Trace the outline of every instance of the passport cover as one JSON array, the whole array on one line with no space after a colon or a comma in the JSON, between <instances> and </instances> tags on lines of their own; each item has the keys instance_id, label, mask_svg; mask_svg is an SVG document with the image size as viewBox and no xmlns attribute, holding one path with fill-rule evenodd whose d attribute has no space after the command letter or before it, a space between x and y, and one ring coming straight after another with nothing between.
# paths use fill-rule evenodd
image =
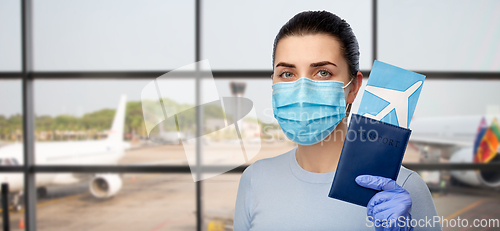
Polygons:
<instances>
[{"instance_id":1,"label":"passport cover","mask_svg":"<svg viewBox=\"0 0 500 231\"><path fill-rule=\"evenodd\" d=\"M356 114L352 114L339 161L328 197L330 197L366 207L370 199L379 191L359 186L354 180L357 176L366 174L380 176L396 180L411 132L411 130L376 120Z\"/></svg>"},{"instance_id":2,"label":"passport cover","mask_svg":"<svg viewBox=\"0 0 500 231\"><path fill-rule=\"evenodd\" d=\"M367 117L396 125L401 127L408 128L415 110L425 77L426 76L375 60L363 94L357 114Z\"/></svg>"}]
</instances>

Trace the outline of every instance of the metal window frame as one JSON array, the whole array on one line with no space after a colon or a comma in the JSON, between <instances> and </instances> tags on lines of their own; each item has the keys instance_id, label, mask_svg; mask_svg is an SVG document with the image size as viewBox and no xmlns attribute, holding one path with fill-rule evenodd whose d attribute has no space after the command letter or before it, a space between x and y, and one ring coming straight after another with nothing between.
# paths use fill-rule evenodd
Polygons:
<instances>
[{"instance_id":1,"label":"metal window frame","mask_svg":"<svg viewBox=\"0 0 500 231\"><path fill-rule=\"evenodd\" d=\"M34 115L33 79L31 75L32 71L32 25L33 5L31 0L23 0L21 9L22 11L21 15L22 50L22 94L23 124L23 136L24 158L23 174L24 178L24 194L26 230L36 230L36 203L37 199L36 190L36 174L28 171L30 167L34 165L35 158L34 157L34 125L35 127Z\"/></svg>"},{"instance_id":2,"label":"metal window frame","mask_svg":"<svg viewBox=\"0 0 500 231\"><path fill-rule=\"evenodd\" d=\"M173 165L151 166L137 166L97 165L79 166L67 165L61 166L57 165L34 165L34 115L33 82L36 79L142 79L155 78L169 71L131 71L97 72L74 71L70 72L37 72L32 70L32 19L33 7L32 0L21 0L22 54L22 72L0 72L0 80L22 80L22 89L24 166L0 166L0 172L22 173L24 177L24 191L26 231L36 231L36 190L35 179L37 173L75 172L82 173L110 172L119 173L191 173L190 167L186 165L182 166ZM473 163L467 164L403 164L408 168L415 170L500 170L500 163L482 164ZM500 79L500 72L425 72L419 72L426 75L428 79ZM213 77L217 79L233 78L246 79L268 79L273 70L213 70ZM201 61L201 0L195 0L195 61ZM203 231L203 200L202 181L196 181L196 231ZM377 59L377 0L372 0L372 60ZM198 172L219 172L219 168L224 168L224 166L203 166L197 161ZM201 76L195 76L196 103L200 103L201 97L199 93ZM201 135L201 111L197 110L197 134ZM231 170L225 173L242 173L249 165L244 165ZM198 142L196 147L198 161L202 152L201 146ZM370 72L365 70L362 74L367 77Z\"/></svg>"}]
</instances>

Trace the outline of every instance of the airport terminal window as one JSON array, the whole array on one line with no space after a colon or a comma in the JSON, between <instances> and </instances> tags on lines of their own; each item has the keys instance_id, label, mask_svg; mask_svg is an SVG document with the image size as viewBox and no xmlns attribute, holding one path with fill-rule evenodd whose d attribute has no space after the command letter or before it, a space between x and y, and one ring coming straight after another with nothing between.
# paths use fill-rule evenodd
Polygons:
<instances>
[{"instance_id":1,"label":"airport terminal window","mask_svg":"<svg viewBox=\"0 0 500 231\"><path fill-rule=\"evenodd\" d=\"M0 1L0 49L3 52L0 52L0 72L17 72L21 71L21 19L20 15L21 9L20 0L13 0L9 1Z\"/></svg>"},{"instance_id":2,"label":"airport terminal window","mask_svg":"<svg viewBox=\"0 0 500 231\"><path fill-rule=\"evenodd\" d=\"M220 133L202 138L202 159L210 148L227 151L220 144L245 148L260 139L260 150L247 164L284 153L296 146L283 136L270 111L271 42L280 25L300 10L324 8L347 18L358 37L361 50L360 68L364 71L370 69L374 58L415 71L432 71L428 75L414 119L433 116L469 115L473 113L499 113L497 97L493 94L499 86L499 80L476 80L480 78L499 79L494 42L498 35L492 13L497 3L485 2L479 5L443 3L423 3L424 9L396 2L362 0L348 3L337 1L314 1L307 5L279 1L261 3L220 1L150 2L109 0L96 2L81 1L33 1L33 53L34 57L26 57L11 51L0 54L0 150L9 145L21 145L23 138L22 93L34 93L34 114L26 116L35 120L35 144L54 150L53 143L59 142L86 155L90 144L80 149L74 144L79 141L96 144L106 139L121 94L126 93L134 113L126 113L124 140L130 144L116 166L106 165L112 173L104 174L95 171L103 162L64 162L54 152L26 168L19 166L23 161L0 155L0 168L14 173L0 172L0 178L11 185L13 195L19 195L24 186L36 187L29 182L24 183L24 177L45 181L35 189L38 199L29 200L26 217L31 218L39 230L52 230L56 227L77 230L92 228L98 229L145 230L159 229L176 230L189 230L225 225L229 230L240 174L222 174L194 184L182 144L172 144L170 131L187 125L186 135L197 126L193 110L186 116L188 123L160 127L155 131L159 140L148 140L139 108L142 87L165 72L193 62L197 59L208 59L214 72L218 97L234 98L234 89L247 89L237 95L250 99L256 115L242 124L243 134L239 139L248 141L242 145L235 136ZM418 171L431 190L439 214L447 218L456 216L457 212L446 205L453 204L463 208L475 203L478 209L486 205L491 209L500 205L497 200L480 198L486 195L498 195L483 188L473 189L477 196L459 197L447 196L446 191L461 192L472 191L468 188L446 187L464 185L473 170L461 171ZM21 20L9 20L19 27L6 26L4 17L16 17L11 12L20 12L18 1L1 1L0 6L0 20L0 41L0 49L6 41L15 41L7 45L14 47L21 44ZM240 115L220 111L228 109L223 102L233 102L236 109L242 105L232 98L206 105L203 132L218 131ZM425 147L413 146L408 149L403 163L417 168L433 162L449 163L438 158L442 153ZM34 70L26 69L25 83L34 83L33 92L22 92L21 81L4 72L21 71L21 60L34 60ZM470 21L482 26L466 29L477 35L461 36L458 24L469 25L457 16L485 11ZM195 96L180 100L164 94L163 100L184 109L195 106ZM487 187L497 184L498 174L476 171ZM195 95L195 80L190 78L187 85L172 84L186 94ZM11 216L11 226L24 227L24 212L13 212ZM420 15L443 10L444 6L451 7L452 14L445 20L446 14ZM201 80L202 100L214 97L205 93L210 82ZM456 49L468 39L480 45L475 51L472 46ZM461 214L474 218L481 211L472 209ZM98 199L99 195L108 195L119 186L110 199ZM267 12L278 7L286 13ZM472 76L465 76L464 71L478 72ZM377 38L376 50L372 45L374 34ZM407 43L425 45L408 48ZM433 23L419 24L422 18ZM433 33L445 26L443 33ZM110 151L112 147L102 146L103 150ZM172 167L154 168L158 164ZM15 210L19 203L10 202ZM372 22L377 22L377 28L372 28ZM268 7L255 8L262 3ZM488 210L488 215L499 211ZM375 5L378 13L372 15ZM471 129L478 129L475 122ZM413 34L416 41L409 40ZM67 173L69 167L75 172Z\"/></svg>"},{"instance_id":3,"label":"airport terminal window","mask_svg":"<svg viewBox=\"0 0 500 231\"><path fill-rule=\"evenodd\" d=\"M10 145L18 145L20 146L23 141L23 137L22 136L23 132L22 121L23 117L22 115L21 88L21 80L0 80L0 147ZM22 158L22 154L19 154L20 158Z\"/></svg>"},{"instance_id":4,"label":"airport terminal window","mask_svg":"<svg viewBox=\"0 0 500 231\"><path fill-rule=\"evenodd\" d=\"M226 1L202 1L202 29L201 39L202 59L209 59L212 68L218 70L267 70L272 69L272 43L280 27L290 18L299 11L322 9L328 10L342 16L350 23L359 41L361 54L360 69L365 70L370 69L372 64L371 1L366 0L348 1L328 1L322 0L303 2L277 1L251 1L237 2L224 0ZM259 15L256 17L247 17L250 15ZM275 10L280 9L278 14ZM242 16L243 11L246 16Z\"/></svg>"},{"instance_id":5,"label":"airport terminal window","mask_svg":"<svg viewBox=\"0 0 500 231\"><path fill-rule=\"evenodd\" d=\"M9 217L10 230L17 230L22 231L26 230L26 221L24 217L26 212L23 209L22 203L23 198L18 192L18 190L22 189L22 185L24 184L23 173L8 173L0 172L0 179L3 183L8 182L9 186L10 192L17 192L9 194L8 204L10 212ZM4 223L4 219L0 219L0 226L3 227ZM3 209L0 207L0 212L3 213Z\"/></svg>"},{"instance_id":6,"label":"airport terminal window","mask_svg":"<svg viewBox=\"0 0 500 231\"><path fill-rule=\"evenodd\" d=\"M378 55L380 60L416 71L461 71L494 72L500 71L500 64L498 55L500 35L497 13L500 6L498 1L491 0L478 2L472 1L462 1L458 3L452 0L438 2L430 0L421 1L418 5L408 2L391 0L389 1L378 1Z\"/></svg>"},{"instance_id":7,"label":"airport terminal window","mask_svg":"<svg viewBox=\"0 0 500 231\"><path fill-rule=\"evenodd\" d=\"M118 163L122 165L146 164L180 165L187 164L183 148L179 142L176 133L174 138L171 129L176 127L165 127L165 130L157 129L150 132L162 132L160 135L163 140L157 140L149 139L143 118L142 99L159 101L156 91L151 94L143 94L146 87L153 79L134 80L35 80L35 103L36 123L35 136L37 144L41 147L49 147L51 142L58 142L70 149L75 151L74 155L89 155L102 149L102 153L114 154L114 148L100 145L108 144L107 140L113 121L122 96L126 97L123 141L128 145L121 148L125 151L125 155L116 157L114 161L104 158L96 162L92 159L75 163L72 162L75 157L63 158L54 153L37 152L37 155L50 156L54 161L45 161L38 164L51 165L55 164L59 165L70 164L87 165L95 163L106 164ZM169 80L163 79L159 81L164 104L172 120L174 115L170 114L169 108L180 110L184 108L193 108L195 103L194 80L188 79L175 79ZM88 151L80 149L81 144L86 147ZM194 113L188 117L194 122ZM154 95L154 100L146 97L150 95ZM176 86L170 89L169 86ZM93 146L95 150L91 151Z\"/></svg>"},{"instance_id":8,"label":"airport terminal window","mask_svg":"<svg viewBox=\"0 0 500 231\"><path fill-rule=\"evenodd\" d=\"M460 116L482 115L495 114L500 113L500 103L495 90L500 88L500 80L479 80L481 79L474 80L472 76L469 80L460 80L454 79L440 80L430 79L426 80L422 90L418 105L414 115L414 119L429 117Z\"/></svg>"},{"instance_id":9,"label":"airport terminal window","mask_svg":"<svg viewBox=\"0 0 500 231\"><path fill-rule=\"evenodd\" d=\"M122 174L121 178L116 174L56 173L52 174L40 173L35 176L46 184L39 187L38 193L37 222L39 230L139 230L195 230L196 225L195 204L195 184L189 174L162 174L156 173L142 174L130 173ZM85 179L89 180L69 185L63 185L72 182L78 182L78 179Z\"/></svg>"},{"instance_id":10,"label":"airport terminal window","mask_svg":"<svg viewBox=\"0 0 500 231\"><path fill-rule=\"evenodd\" d=\"M205 216L207 219L207 221L213 225L222 224L229 226L232 226L233 222L233 217L234 209L238 187L239 182L241 175L239 174L223 174L204 180L203 188L204 192L204 198Z\"/></svg>"},{"instance_id":11,"label":"airport terminal window","mask_svg":"<svg viewBox=\"0 0 500 231\"><path fill-rule=\"evenodd\" d=\"M136 71L169 70L195 61L194 52L194 1L167 1L157 0L146 3L132 0L124 1L117 0L95 1L78 0L74 1L57 0L53 1L43 1L33 1L34 63L34 70L39 71Z\"/></svg>"}]
</instances>

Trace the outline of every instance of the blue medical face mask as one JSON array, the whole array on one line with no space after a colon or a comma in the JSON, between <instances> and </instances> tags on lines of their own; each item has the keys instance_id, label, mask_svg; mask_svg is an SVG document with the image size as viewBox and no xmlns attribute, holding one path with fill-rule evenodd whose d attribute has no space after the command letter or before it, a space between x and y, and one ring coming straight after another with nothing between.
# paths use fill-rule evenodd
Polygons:
<instances>
[{"instance_id":1,"label":"blue medical face mask","mask_svg":"<svg viewBox=\"0 0 500 231\"><path fill-rule=\"evenodd\" d=\"M339 81L316 81L303 77L294 82L286 82L276 83L272 85L273 92L272 99L272 103L274 115L285 134L291 140L302 145L310 145L318 143L327 137L335 128L345 116L346 105L344 93L344 89L353 81L351 80L345 87L343 82Z\"/></svg>"}]
</instances>

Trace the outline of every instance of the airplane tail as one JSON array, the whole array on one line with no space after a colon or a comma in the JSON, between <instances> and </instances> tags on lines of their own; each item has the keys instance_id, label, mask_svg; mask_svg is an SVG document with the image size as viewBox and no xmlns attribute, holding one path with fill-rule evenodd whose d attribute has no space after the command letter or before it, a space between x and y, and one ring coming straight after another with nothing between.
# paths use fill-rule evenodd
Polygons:
<instances>
[{"instance_id":1,"label":"airplane tail","mask_svg":"<svg viewBox=\"0 0 500 231\"><path fill-rule=\"evenodd\" d=\"M127 100L126 99L126 95L122 95L117 109L114 118L111 129L110 130L108 135L107 140L113 142L119 142L123 141L125 117L126 105Z\"/></svg>"}]
</instances>

